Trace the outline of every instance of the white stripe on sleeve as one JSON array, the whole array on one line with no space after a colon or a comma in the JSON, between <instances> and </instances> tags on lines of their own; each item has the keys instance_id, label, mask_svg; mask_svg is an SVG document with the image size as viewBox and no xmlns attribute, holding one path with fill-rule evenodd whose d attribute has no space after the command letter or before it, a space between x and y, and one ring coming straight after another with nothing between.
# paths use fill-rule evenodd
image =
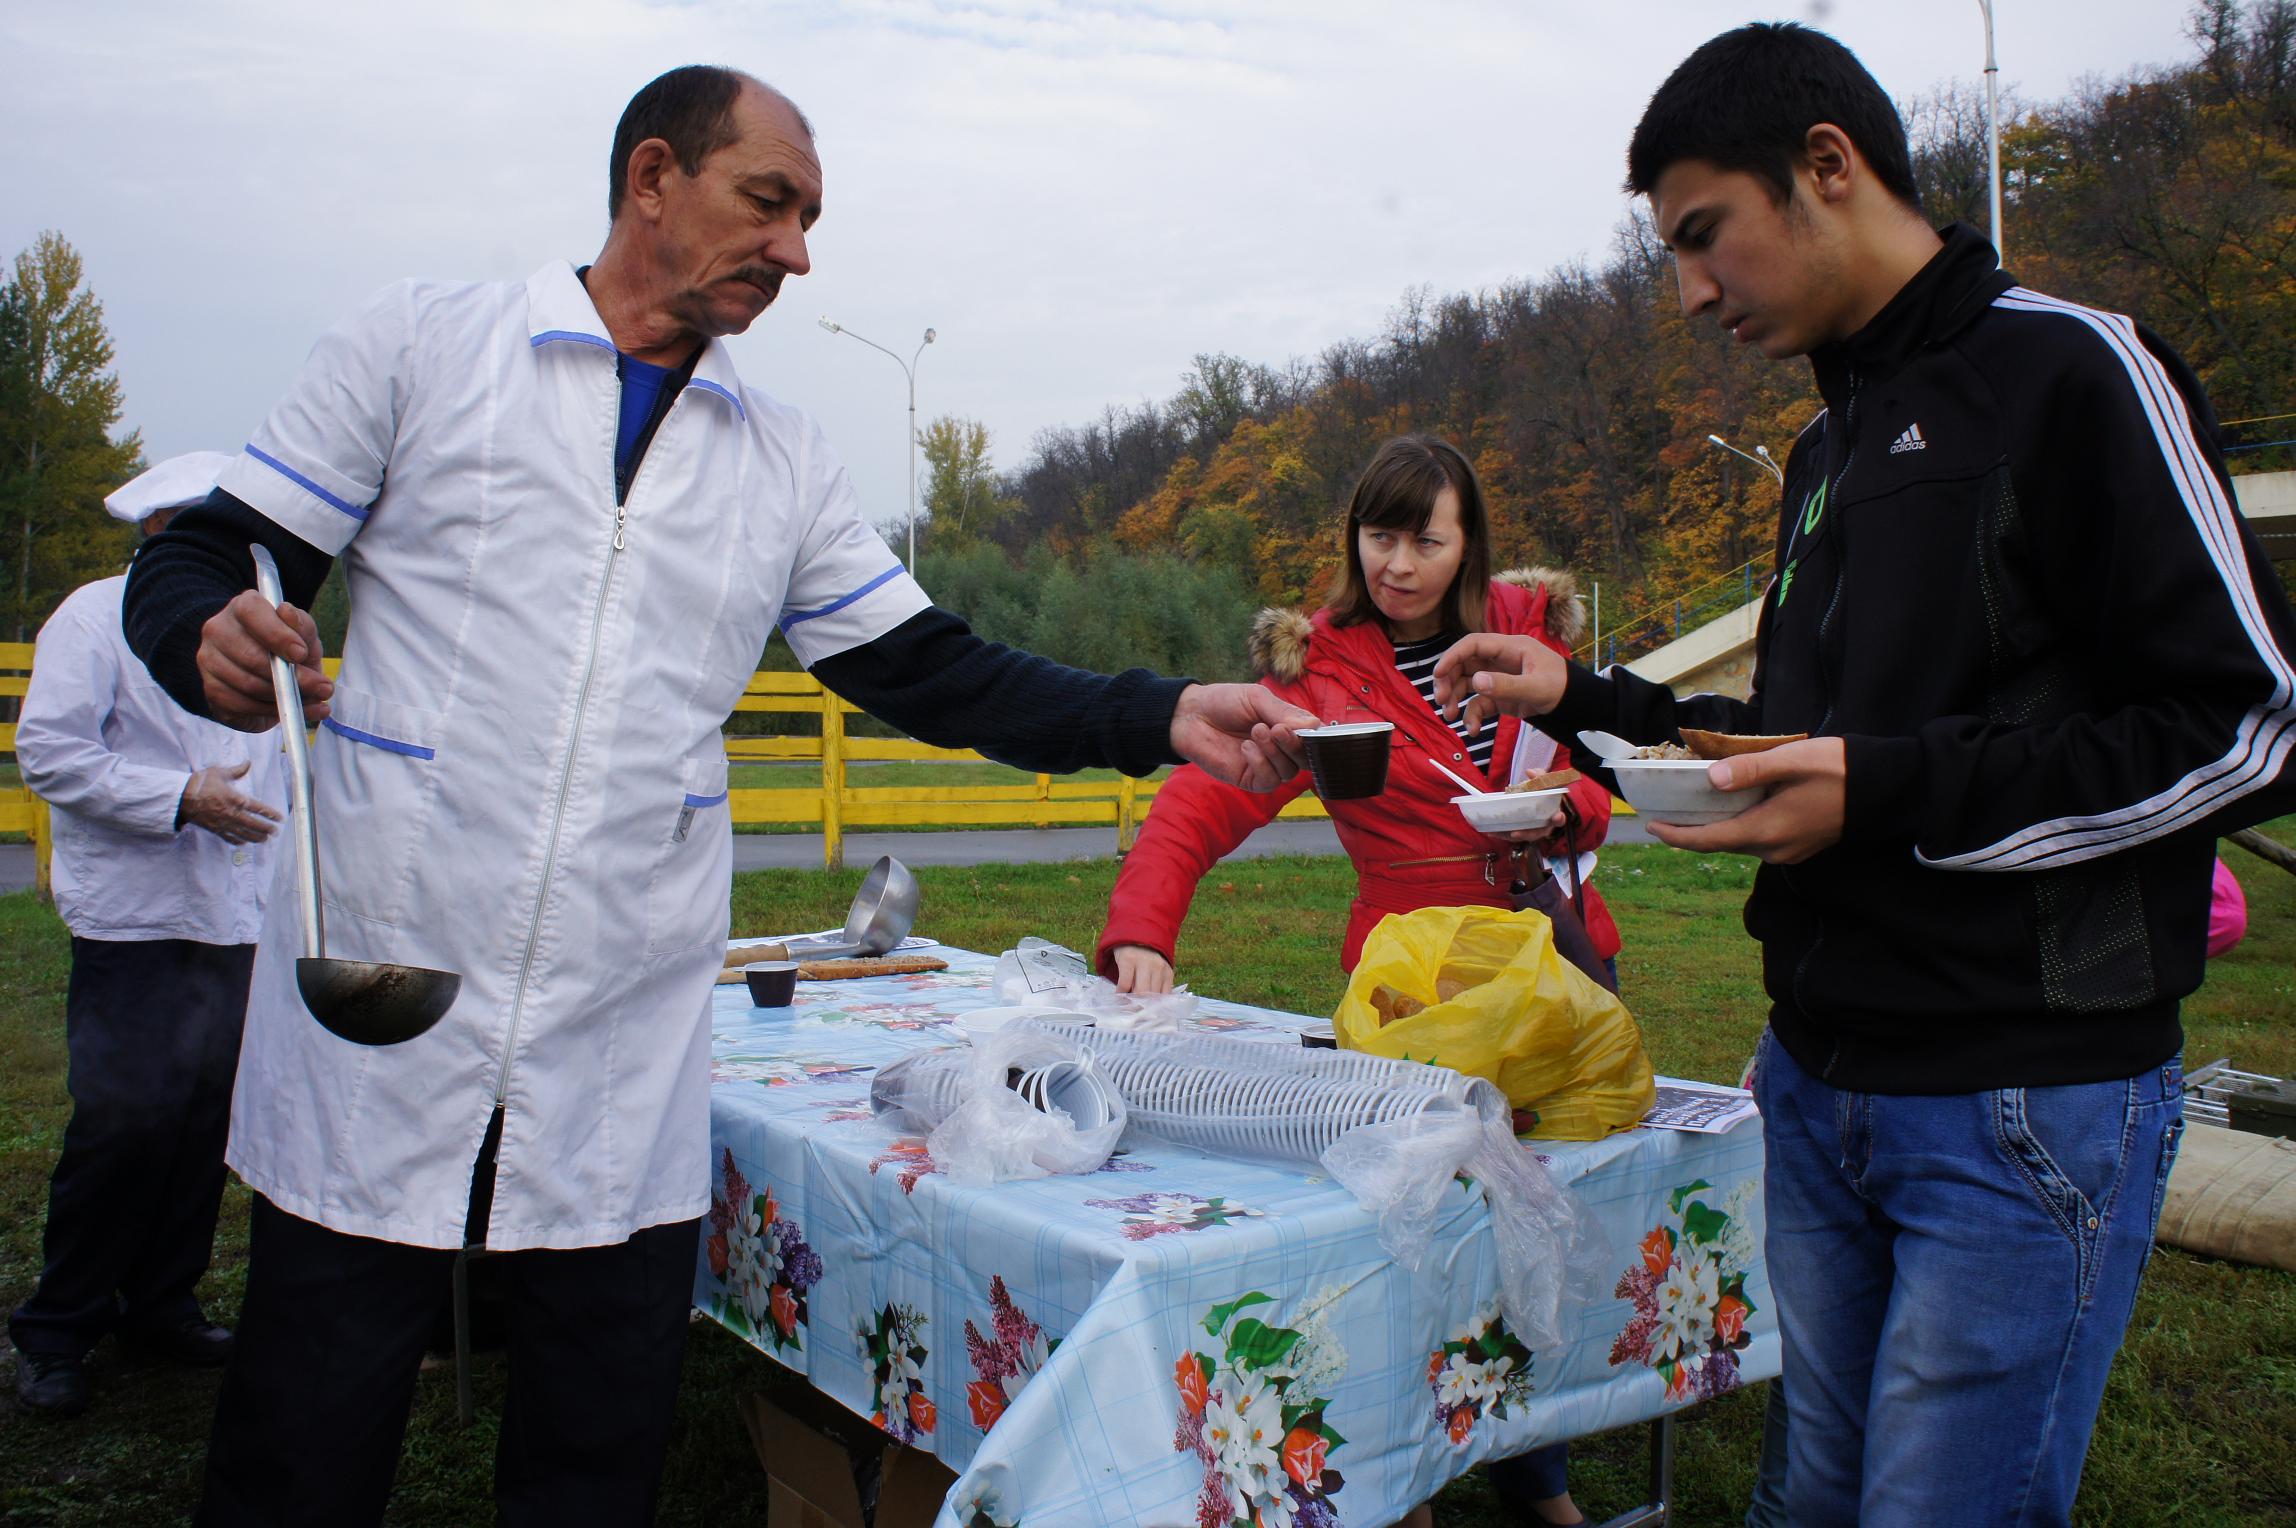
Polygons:
<instances>
[{"instance_id":1,"label":"white stripe on sleeve","mask_svg":"<svg viewBox=\"0 0 2296 1528\"><path fill-rule=\"evenodd\" d=\"M2243 629L2274 682L2271 697L2242 716L2228 752L2145 799L2112 811L2040 822L1975 851L1933 859L1916 851L1921 863L1948 869L2026 871L2095 858L2165 836L2273 781L2296 747L2296 665L2278 648L2253 586L2233 509L2195 436L2188 409L2166 370L2143 344L2131 320L2016 287L1996 300L1996 306L2015 311L2055 314L2081 323L2100 336L2123 365L2146 415L2167 470L2220 578Z\"/></svg>"}]
</instances>

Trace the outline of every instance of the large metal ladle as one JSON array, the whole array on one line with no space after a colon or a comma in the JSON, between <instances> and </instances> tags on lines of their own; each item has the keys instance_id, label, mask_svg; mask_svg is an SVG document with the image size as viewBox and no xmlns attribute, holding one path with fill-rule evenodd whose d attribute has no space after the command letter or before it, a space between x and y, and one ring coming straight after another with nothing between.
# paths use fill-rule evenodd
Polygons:
<instances>
[{"instance_id":1,"label":"large metal ladle","mask_svg":"<svg viewBox=\"0 0 2296 1528\"><path fill-rule=\"evenodd\" d=\"M920 903L921 890L912 872L898 860L884 855L872 866L850 906L841 941L827 944L791 943L791 958L803 961L875 956L893 950L912 929Z\"/></svg>"},{"instance_id":2,"label":"large metal ladle","mask_svg":"<svg viewBox=\"0 0 2296 1528\"><path fill-rule=\"evenodd\" d=\"M296 960L297 985L305 1005L322 1026L345 1041L380 1047L407 1041L429 1030L454 1002L463 980L459 974L406 965L330 958L325 955L312 777L298 685L292 664L275 654L270 667L287 755L304 954ZM260 596L276 608L283 600L276 564L266 547L251 547Z\"/></svg>"}]
</instances>

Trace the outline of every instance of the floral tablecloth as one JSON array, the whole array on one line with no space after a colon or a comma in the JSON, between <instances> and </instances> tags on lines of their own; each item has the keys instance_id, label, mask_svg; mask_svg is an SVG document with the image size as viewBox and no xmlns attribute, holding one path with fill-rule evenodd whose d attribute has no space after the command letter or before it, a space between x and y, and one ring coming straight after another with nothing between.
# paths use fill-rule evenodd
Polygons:
<instances>
[{"instance_id":1,"label":"floral tablecloth","mask_svg":"<svg viewBox=\"0 0 2296 1528\"><path fill-rule=\"evenodd\" d=\"M932 1451L959 1473L938 1528L1084 1524L1283 1528L1389 1524L1479 1461L1649 1418L1778 1372L1778 1337L1760 1246L1760 1121L1715 1136L1639 1129L1598 1143L1540 1143L1544 1157L1599 1215L1616 1283L1582 1309L1567 1347L1528 1351L1495 1313L1496 1259L1482 1198L1463 1189L1442 1215L1420 1270L1407 1273L1380 1248L1371 1217L1330 1180L1160 1144L1118 1155L1098 1173L964 1190L939 1174L921 1142L872 1118L867 1095L873 1069L915 1048L961 1042L953 1016L991 1003L992 958L944 948L949 971L802 986L794 1009L753 1009L743 987L719 987L713 1039L712 1208L697 1276L696 1307L897 1438ZM1306 1020L1269 1010L1206 1001L1206 1026L1281 1043Z\"/></svg>"}]
</instances>

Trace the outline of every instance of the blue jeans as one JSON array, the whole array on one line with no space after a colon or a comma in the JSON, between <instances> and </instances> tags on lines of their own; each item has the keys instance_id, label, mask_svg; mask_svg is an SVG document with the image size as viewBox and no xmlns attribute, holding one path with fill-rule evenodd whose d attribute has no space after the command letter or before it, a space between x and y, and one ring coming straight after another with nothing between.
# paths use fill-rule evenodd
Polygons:
<instances>
[{"instance_id":1,"label":"blue jeans","mask_svg":"<svg viewBox=\"0 0 2296 1528\"><path fill-rule=\"evenodd\" d=\"M1795 1525L2066 1524L2094 1420L2147 1258L2181 1128L2181 1068L2175 1060L2123 1081L1942 1096L1845 1093L1811 1076L1766 1032L1754 1082L1766 1134L1767 1257L1783 1338L1789 1430L1788 1514Z\"/></svg>"}]
</instances>

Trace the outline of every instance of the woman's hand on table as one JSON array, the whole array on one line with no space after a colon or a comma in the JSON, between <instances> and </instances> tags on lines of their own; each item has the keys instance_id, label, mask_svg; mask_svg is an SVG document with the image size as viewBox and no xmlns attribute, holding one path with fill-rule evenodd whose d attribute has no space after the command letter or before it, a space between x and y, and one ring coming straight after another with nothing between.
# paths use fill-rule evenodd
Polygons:
<instances>
[{"instance_id":1,"label":"woman's hand on table","mask_svg":"<svg viewBox=\"0 0 2296 1528\"><path fill-rule=\"evenodd\" d=\"M1149 947L1137 945L1117 945L1110 951L1115 967L1117 988L1120 992L1156 995L1170 992L1174 985L1174 967L1162 954Z\"/></svg>"}]
</instances>

